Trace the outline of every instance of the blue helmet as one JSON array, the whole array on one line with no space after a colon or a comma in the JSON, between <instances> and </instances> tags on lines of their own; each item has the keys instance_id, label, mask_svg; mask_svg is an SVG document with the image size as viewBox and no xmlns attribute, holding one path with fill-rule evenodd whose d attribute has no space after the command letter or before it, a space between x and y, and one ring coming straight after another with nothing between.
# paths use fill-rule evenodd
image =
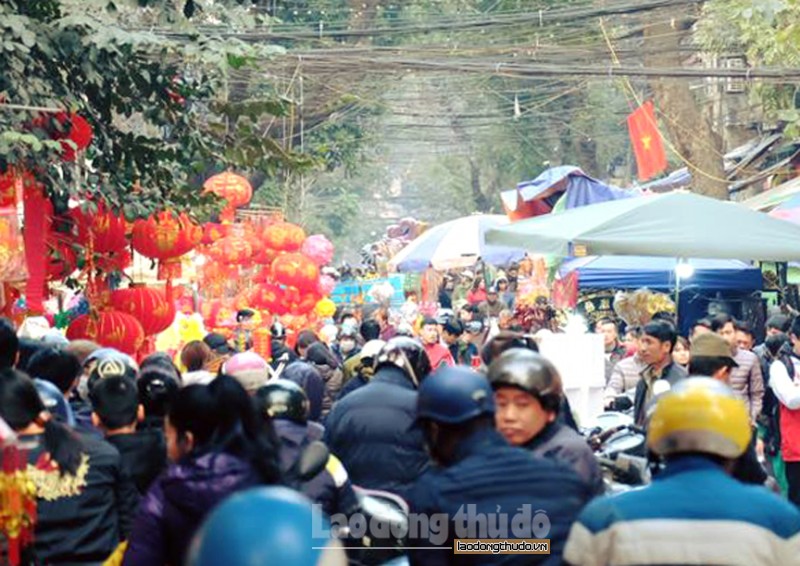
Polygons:
<instances>
[{"instance_id":1,"label":"blue helmet","mask_svg":"<svg viewBox=\"0 0 800 566\"><path fill-rule=\"evenodd\" d=\"M459 424L483 415L493 415L495 412L494 395L488 380L482 375L469 368L462 366L442 368L421 384L417 401L417 418L448 424Z\"/></svg>"},{"instance_id":2,"label":"blue helmet","mask_svg":"<svg viewBox=\"0 0 800 566\"><path fill-rule=\"evenodd\" d=\"M248 566L254 564L262 566L278 565L283 566L347 566L346 553L338 541L331 539L330 525L319 506L314 506L312 502L299 493L285 487L261 487L247 490L233 495L217 507L205 521L191 544L188 562L189 566Z\"/></svg>"}]
</instances>

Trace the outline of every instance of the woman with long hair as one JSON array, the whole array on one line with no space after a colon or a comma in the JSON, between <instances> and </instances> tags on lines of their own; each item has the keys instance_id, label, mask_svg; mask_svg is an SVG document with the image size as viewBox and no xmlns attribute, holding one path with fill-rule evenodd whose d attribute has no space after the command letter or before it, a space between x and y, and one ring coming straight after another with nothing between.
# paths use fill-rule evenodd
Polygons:
<instances>
[{"instance_id":1,"label":"woman with long hair","mask_svg":"<svg viewBox=\"0 0 800 566\"><path fill-rule=\"evenodd\" d=\"M220 375L208 385L190 385L180 390L170 405L165 423L168 455L172 463L164 474L157 479L143 500L134 522L123 564L148 566L165 564L178 565L184 564L189 543L205 517L213 507L234 492L261 484L275 484L281 481L278 459L278 443L274 435L262 431L262 423L256 414L251 399L239 383L228 375Z\"/></svg>"},{"instance_id":2,"label":"woman with long hair","mask_svg":"<svg viewBox=\"0 0 800 566\"><path fill-rule=\"evenodd\" d=\"M126 536L138 499L133 482L122 472L119 453L106 442L89 436L81 436L57 421L49 414L32 381L26 374L12 369L0 370L0 415L17 434L21 444L28 454L28 475L36 489L37 515L34 545L36 559L43 564L82 564L102 562Z\"/></svg>"}]
</instances>

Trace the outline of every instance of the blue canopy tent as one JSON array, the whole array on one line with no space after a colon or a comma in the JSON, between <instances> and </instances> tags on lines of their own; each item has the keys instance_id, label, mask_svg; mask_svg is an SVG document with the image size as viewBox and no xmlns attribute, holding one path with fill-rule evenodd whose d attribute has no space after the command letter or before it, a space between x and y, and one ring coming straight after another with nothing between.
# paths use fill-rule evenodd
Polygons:
<instances>
[{"instance_id":1,"label":"blue canopy tent","mask_svg":"<svg viewBox=\"0 0 800 566\"><path fill-rule=\"evenodd\" d=\"M635 289L646 287L652 290L673 293L678 286L680 293L679 305L681 333L687 334L695 320L705 316L709 303L722 300L733 307L744 304L757 291L763 290L762 270L743 261L723 259L690 259L686 261L695 269L693 275L678 282L676 273L677 259L668 257L632 256L596 256L570 259L564 262L559 269L561 277L577 269L578 275L578 285L580 289Z\"/></svg>"}]
</instances>

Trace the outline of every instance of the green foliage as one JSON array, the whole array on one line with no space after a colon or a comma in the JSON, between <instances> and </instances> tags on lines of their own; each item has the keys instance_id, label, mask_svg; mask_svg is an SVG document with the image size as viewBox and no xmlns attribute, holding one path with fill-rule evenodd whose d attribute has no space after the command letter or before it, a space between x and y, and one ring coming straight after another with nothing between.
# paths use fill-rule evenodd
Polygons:
<instances>
[{"instance_id":1,"label":"green foliage","mask_svg":"<svg viewBox=\"0 0 800 566\"><path fill-rule=\"evenodd\" d=\"M800 66L800 3L796 0L712 0L704 5L702 19L698 22L696 38L700 45L712 53L722 55L745 53L751 65L777 66L790 68ZM777 85L759 84L752 90L760 100L768 117L787 122L790 135L800 134L800 114L798 110L798 90L796 85L786 84Z\"/></svg>"},{"instance_id":2,"label":"green foliage","mask_svg":"<svg viewBox=\"0 0 800 566\"><path fill-rule=\"evenodd\" d=\"M256 169L274 175L284 169L309 167L314 161L284 148L259 132L258 125L270 116L285 114L289 102L263 89L242 101L228 98L228 73L261 66L282 48L202 35L199 31L188 39L180 40L119 26L119 18L134 18L142 2L110 2L97 0L24 2L0 4L0 100L12 106L0 107L0 169L13 164L35 172L51 194L69 194L80 197L100 195L130 218L147 215L158 208L169 207L186 210L204 219L219 208L218 198L201 194L197 180L206 170L232 167L244 172ZM95 135L83 161L61 163L61 144L51 141L55 123L36 119L53 114L37 112L35 108L58 108L77 113L89 120ZM170 18L181 18L171 2L145 2L152 11L155 6Z\"/></svg>"}]
</instances>

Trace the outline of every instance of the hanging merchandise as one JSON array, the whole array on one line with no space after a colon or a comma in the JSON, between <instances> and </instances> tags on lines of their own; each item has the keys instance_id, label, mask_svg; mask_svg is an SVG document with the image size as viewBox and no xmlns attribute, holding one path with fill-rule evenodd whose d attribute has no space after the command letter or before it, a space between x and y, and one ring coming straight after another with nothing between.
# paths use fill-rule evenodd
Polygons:
<instances>
[{"instance_id":1,"label":"hanging merchandise","mask_svg":"<svg viewBox=\"0 0 800 566\"><path fill-rule=\"evenodd\" d=\"M111 295L111 304L116 310L132 315L139 321L146 337L160 333L170 327L174 321L176 314L175 304L167 299L163 290L139 286L113 291Z\"/></svg>"},{"instance_id":2,"label":"hanging merchandise","mask_svg":"<svg viewBox=\"0 0 800 566\"><path fill-rule=\"evenodd\" d=\"M230 172L226 172L210 177L204 184L204 192L210 192L226 200L226 205L222 211L220 217L224 222L232 222L234 218L236 209L248 204L252 198L253 190L249 181L243 177Z\"/></svg>"},{"instance_id":3,"label":"hanging merchandise","mask_svg":"<svg viewBox=\"0 0 800 566\"><path fill-rule=\"evenodd\" d=\"M134 223L132 237L133 248L145 257L160 260L158 278L170 280L181 276L181 264L180 257L190 251L200 242L203 232L201 227L193 223L185 213L176 215L169 211L162 211L146 219L139 219Z\"/></svg>"},{"instance_id":4,"label":"hanging merchandise","mask_svg":"<svg viewBox=\"0 0 800 566\"><path fill-rule=\"evenodd\" d=\"M281 222L267 226L263 233L263 240L266 247L277 251L294 252L299 251L306 239L305 231L300 227L291 223Z\"/></svg>"}]
</instances>

